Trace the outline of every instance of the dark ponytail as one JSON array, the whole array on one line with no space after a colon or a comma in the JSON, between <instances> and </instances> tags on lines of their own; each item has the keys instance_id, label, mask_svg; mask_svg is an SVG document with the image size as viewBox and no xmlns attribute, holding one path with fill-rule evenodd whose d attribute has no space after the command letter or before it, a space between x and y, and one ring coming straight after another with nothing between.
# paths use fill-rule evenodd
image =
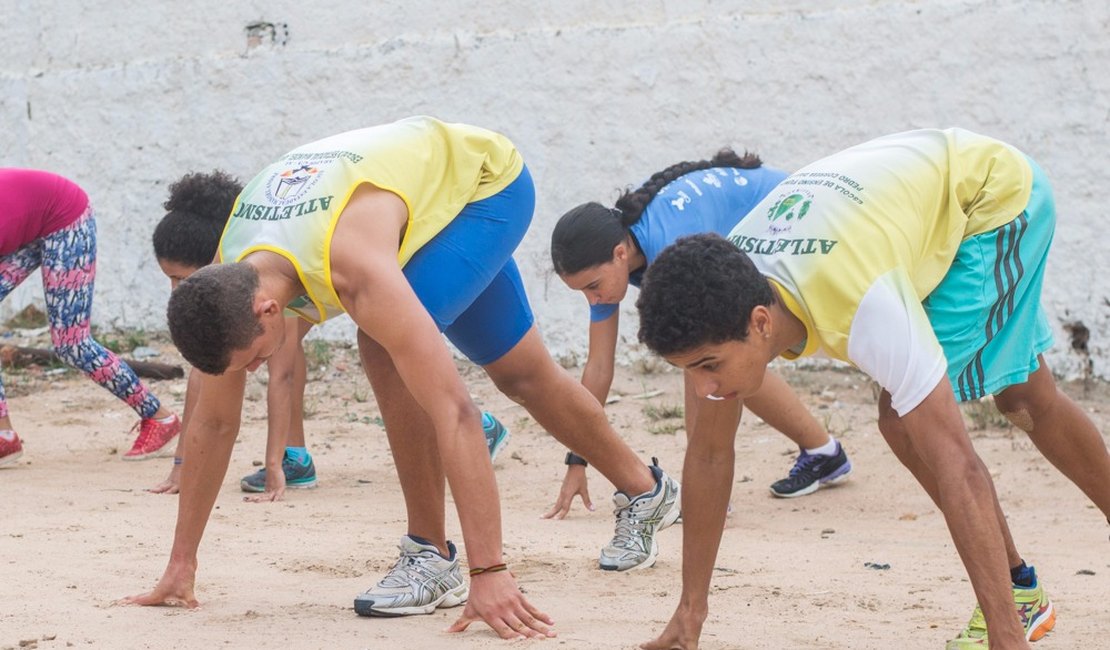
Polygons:
<instances>
[{"instance_id":1,"label":"dark ponytail","mask_svg":"<svg viewBox=\"0 0 1110 650\"><path fill-rule=\"evenodd\" d=\"M242 183L225 172L215 170L210 173L191 173L184 176L169 187L170 196L163 206L167 212L155 229L152 240L156 257L198 268L208 265L214 260L219 241L235 201L243 187Z\"/></svg>"},{"instance_id":2,"label":"dark ponytail","mask_svg":"<svg viewBox=\"0 0 1110 650\"><path fill-rule=\"evenodd\" d=\"M622 222L628 227L637 222L646 208L662 188L678 178L695 171L712 168L731 168L754 169L761 166L762 162L758 155L746 152L740 157L730 148L723 148L710 160L680 162L652 175L640 188L634 191L626 190L616 202L616 207L623 215Z\"/></svg>"},{"instance_id":3,"label":"dark ponytail","mask_svg":"<svg viewBox=\"0 0 1110 650\"><path fill-rule=\"evenodd\" d=\"M639 220L646 208L662 188L679 177L695 171L717 167L751 169L759 168L763 164L758 155L746 152L740 157L730 148L723 148L710 160L680 162L652 175L640 188L634 191L625 189L612 210L594 202L575 207L560 218L552 234L551 253L554 270L559 275L571 274L611 261L615 247L629 236L629 228Z\"/></svg>"}]
</instances>

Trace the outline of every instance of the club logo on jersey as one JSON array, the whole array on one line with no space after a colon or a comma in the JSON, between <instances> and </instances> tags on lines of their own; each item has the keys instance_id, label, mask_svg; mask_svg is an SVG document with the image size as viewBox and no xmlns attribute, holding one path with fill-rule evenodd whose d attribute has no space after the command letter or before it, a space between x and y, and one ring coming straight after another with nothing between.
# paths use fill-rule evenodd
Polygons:
<instances>
[{"instance_id":1,"label":"club logo on jersey","mask_svg":"<svg viewBox=\"0 0 1110 650\"><path fill-rule=\"evenodd\" d=\"M295 162L278 167L270 175L260 186L258 190L247 192L249 198L261 198L261 202L255 203L245 200L240 203L232 218L254 221L280 221L314 213L320 210L327 211L334 197L330 195L309 197L308 192L322 179L328 160L321 164L308 161L303 163Z\"/></svg>"},{"instance_id":2,"label":"club logo on jersey","mask_svg":"<svg viewBox=\"0 0 1110 650\"><path fill-rule=\"evenodd\" d=\"M282 204L295 201L311 187L320 176L321 172L320 168L313 165L306 164L276 172L268 183L267 191L273 199L275 203Z\"/></svg>"},{"instance_id":3,"label":"club logo on jersey","mask_svg":"<svg viewBox=\"0 0 1110 650\"><path fill-rule=\"evenodd\" d=\"M797 220L799 221L805 217L810 208L812 201L812 195L807 192L795 192L784 197L775 202L770 209L767 216L769 221L774 222L779 220L788 221Z\"/></svg>"}]
</instances>

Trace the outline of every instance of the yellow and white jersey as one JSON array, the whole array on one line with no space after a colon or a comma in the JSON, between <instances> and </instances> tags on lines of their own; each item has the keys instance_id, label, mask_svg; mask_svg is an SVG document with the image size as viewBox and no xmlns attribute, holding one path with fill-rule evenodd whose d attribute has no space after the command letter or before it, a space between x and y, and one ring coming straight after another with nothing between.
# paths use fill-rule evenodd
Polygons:
<instances>
[{"instance_id":1,"label":"yellow and white jersey","mask_svg":"<svg viewBox=\"0 0 1110 650\"><path fill-rule=\"evenodd\" d=\"M246 186L234 206L219 247L219 261L239 261L254 251L267 250L286 256L295 267L308 294L288 307L311 322L319 322L345 312L331 282L330 250L333 231L352 193L364 182L393 193L403 200L409 213L405 235L399 246L398 262L403 267L411 256L449 224L468 203L488 198L511 184L523 169L523 159L507 137L475 126L447 123L421 116L332 136L294 149L256 175Z\"/></svg>"},{"instance_id":2,"label":"yellow and white jersey","mask_svg":"<svg viewBox=\"0 0 1110 650\"><path fill-rule=\"evenodd\" d=\"M894 396L894 407L902 414L917 405L944 376L945 357L920 304L946 275L961 243L968 237L996 229L1017 218L1029 200L1033 172L1024 154L1005 143L961 129L911 131L878 138L812 163L787 178L730 232L729 238L778 288L787 308L807 326L805 348L789 352L787 358L817 354L849 362L871 375Z\"/></svg>"}]
</instances>

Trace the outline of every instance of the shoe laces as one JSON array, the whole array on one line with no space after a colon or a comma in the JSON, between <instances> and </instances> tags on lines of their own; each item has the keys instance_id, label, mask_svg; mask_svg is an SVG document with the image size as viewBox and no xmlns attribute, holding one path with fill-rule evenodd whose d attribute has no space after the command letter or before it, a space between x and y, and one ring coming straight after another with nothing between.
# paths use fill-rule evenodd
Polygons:
<instances>
[{"instance_id":1,"label":"shoe laces","mask_svg":"<svg viewBox=\"0 0 1110 650\"><path fill-rule=\"evenodd\" d=\"M146 444L154 433L158 424L153 418L145 418L139 420L131 429L132 434L138 429L138 435L136 440L136 444Z\"/></svg>"},{"instance_id":2,"label":"shoe laces","mask_svg":"<svg viewBox=\"0 0 1110 650\"><path fill-rule=\"evenodd\" d=\"M400 557L381 582L384 583L392 578L402 581L406 584L414 581L423 582L436 576L440 571L431 565L430 561L435 559L433 554L429 551L409 552L402 549Z\"/></svg>"},{"instance_id":3,"label":"shoe laces","mask_svg":"<svg viewBox=\"0 0 1110 650\"><path fill-rule=\"evenodd\" d=\"M802 449L794 465L789 472L789 476L793 477L802 472L806 472L813 471L815 465L823 459L829 457L819 454L811 454Z\"/></svg>"},{"instance_id":4,"label":"shoe laces","mask_svg":"<svg viewBox=\"0 0 1110 650\"><path fill-rule=\"evenodd\" d=\"M660 521L659 517L641 516L635 511L636 500L626 505L616 509L616 526L613 545L625 548L640 547L635 541L643 538L643 533L648 527L657 525ZM647 499L651 497L641 497Z\"/></svg>"}]
</instances>

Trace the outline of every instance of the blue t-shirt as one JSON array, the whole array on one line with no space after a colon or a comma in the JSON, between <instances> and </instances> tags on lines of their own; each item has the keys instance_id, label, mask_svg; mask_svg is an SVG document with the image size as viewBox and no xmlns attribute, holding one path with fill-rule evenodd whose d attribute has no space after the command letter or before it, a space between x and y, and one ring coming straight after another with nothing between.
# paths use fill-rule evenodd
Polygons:
<instances>
[{"instance_id":1,"label":"blue t-shirt","mask_svg":"<svg viewBox=\"0 0 1110 650\"><path fill-rule=\"evenodd\" d=\"M630 229L649 266L663 249L681 237L701 233L715 233L725 236L747 215L749 211L786 177L787 173L776 169L764 167L749 169L723 167L705 169L685 174L663 187L647 206L640 218ZM618 304L599 304L590 306L591 322L608 319L618 308ZM639 288L646 267L630 274L629 282Z\"/></svg>"}]
</instances>

